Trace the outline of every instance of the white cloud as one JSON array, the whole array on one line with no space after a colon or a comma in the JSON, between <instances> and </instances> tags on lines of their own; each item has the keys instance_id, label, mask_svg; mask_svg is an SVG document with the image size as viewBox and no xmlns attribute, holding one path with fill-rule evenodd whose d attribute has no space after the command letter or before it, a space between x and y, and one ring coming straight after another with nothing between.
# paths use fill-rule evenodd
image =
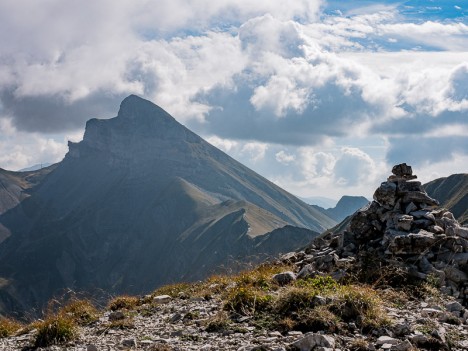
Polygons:
<instances>
[{"instance_id":1,"label":"white cloud","mask_svg":"<svg viewBox=\"0 0 468 351\"><path fill-rule=\"evenodd\" d=\"M255 142L249 142L245 144L244 144L241 150L242 155L243 154L247 154L251 161L256 162L264 158L267 150L269 146L265 143Z\"/></svg>"},{"instance_id":2,"label":"white cloud","mask_svg":"<svg viewBox=\"0 0 468 351\"><path fill-rule=\"evenodd\" d=\"M0 118L0 164L2 168L10 170L18 170L35 164L49 162L57 162L62 159L67 150L66 143L67 139L56 140L51 137L44 136L37 134L25 133L16 131L9 120Z\"/></svg>"},{"instance_id":3,"label":"white cloud","mask_svg":"<svg viewBox=\"0 0 468 351\"><path fill-rule=\"evenodd\" d=\"M269 175L288 187L288 180L298 189L334 187L356 192L377 178L376 168L384 168L378 158L393 161L410 154L421 166L429 161L444 164L466 154L466 115L468 107L468 26L461 22L410 21L397 11L397 6L381 5L356 9L332 17L318 12L323 1L219 0L150 0L142 2L100 0L86 6L51 0L45 3L5 0L0 3L0 166L18 168L42 161L57 161L66 151L64 132L81 134L86 118L113 116L122 97L130 93L137 93L156 102L181 121L207 135L212 144L252 165L275 164L279 169L265 167ZM331 148L327 140L367 138L375 135L386 138L388 146L377 156L351 142L346 148ZM405 140L429 148L431 138L447 142L448 147L436 157L420 152L407 152ZM289 169L296 174L286 174L284 169ZM419 46L420 52L408 51Z\"/></svg>"},{"instance_id":4,"label":"white cloud","mask_svg":"<svg viewBox=\"0 0 468 351\"><path fill-rule=\"evenodd\" d=\"M341 150L341 156L337 159L333 169L335 181L338 185L345 186L367 183L371 182L374 178L377 170L376 165L372 158L367 154L358 148L346 147Z\"/></svg>"},{"instance_id":5,"label":"white cloud","mask_svg":"<svg viewBox=\"0 0 468 351\"><path fill-rule=\"evenodd\" d=\"M227 153L228 153L235 150L235 148L237 148L239 144L237 141L227 139L223 139L216 136L211 136L204 139L209 142L209 143Z\"/></svg>"},{"instance_id":6,"label":"white cloud","mask_svg":"<svg viewBox=\"0 0 468 351\"><path fill-rule=\"evenodd\" d=\"M295 161L296 157L294 154L290 154L288 153L284 150L281 150L275 154L275 159L276 157L277 162L287 165Z\"/></svg>"},{"instance_id":7,"label":"white cloud","mask_svg":"<svg viewBox=\"0 0 468 351\"><path fill-rule=\"evenodd\" d=\"M299 151L301 152L302 172L305 178L313 181L321 177L331 177L336 161L335 157L330 153L320 152L322 151L317 152L314 148L303 148Z\"/></svg>"}]
</instances>

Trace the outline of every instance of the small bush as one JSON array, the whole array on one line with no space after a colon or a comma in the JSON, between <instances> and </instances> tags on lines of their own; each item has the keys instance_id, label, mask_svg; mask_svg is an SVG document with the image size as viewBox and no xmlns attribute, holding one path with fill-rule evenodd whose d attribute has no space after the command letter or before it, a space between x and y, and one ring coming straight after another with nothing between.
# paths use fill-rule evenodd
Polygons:
<instances>
[{"instance_id":1,"label":"small bush","mask_svg":"<svg viewBox=\"0 0 468 351\"><path fill-rule=\"evenodd\" d=\"M8 337L19 331L21 329L22 325L18 322L12 319L8 318L0 318L0 338L3 338Z\"/></svg>"},{"instance_id":2,"label":"small bush","mask_svg":"<svg viewBox=\"0 0 468 351\"><path fill-rule=\"evenodd\" d=\"M258 289L265 290L274 290L278 288L277 284L274 284L272 280L273 275L287 270L291 270L291 266L279 265L264 264L259 266L253 270L241 272L236 277L235 275L234 280L238 286L245 287L254 287Z\"/></svg>"},{"instance_id":3,"label":"small bush","mask_svg":"<svg viewBox=\"0 0 468 351\"><path fill-rule=\"evenodd\" d=\"M170 284L159 288L155 290L152 294L153 296L164 295L168 295L172 297L172 298L176 298L180 296L178 295L182 293L185 295L190 296L196 289L196 284L188 283L176 283L174 284Z\"/></svg>"},{"instance_id":4,"label":"small bush","mask_svg":"<svg viewBox=\"0 0 468 351\"><path fill-rule=\"evenodd\" d=\"M208 332L221 332L227 330L229 326L229 320L227 314L223 312L220 312L208 320L207 323L205 330Z\"/></svg>"},{"instance_id":5,"label":"small bush","mask_svg":"<svg viewBox=\"0 0 468 351\"><path fill-rule=\"evenodd\" d=\"M327 331L329 333L333 333L338 331L340 327L340 318L335 314L328 310L327 306L319 306L312 309L313 310L307 309L299 312L296 318L295 329L300 331L307 332Z\"/></svg>"},{"instance_id":6,"label":"small bush","mask_svg":"<svg viewBox=\"0 0 468 351\"><path fill-rule=\"evenodd\" d=\"M135 308L138 304L140 300L136 297L123 295L125 296L120 296L113 299L108 303L108 307L111 311L115 311L119 310L124 309L130 310Z\"/></svg>"},{"instance_id":7,"label":"small bush","mask_svg":"<svg viewBox=\"0 0 468 351\"><path fill-rule=\"evenodd\" d=\"M313 308L313 299L316 295L315 290L310 288L304 287L291 287L284 290L276 302L275 307L276 312L281 315L285 315L304 309Z\"/></svg>"},{"instance_id":8,"label":"small bush","mask_svg":"<svg viewBox=\"0 0 468 351\"><path fill-rule=\"evenodd\" d=\"M64 306L59 310L59 314L63 314L68 316L72 318L77 324L82 325L87 325L97 320L98 318L98 311L90 301L86 300L82 300L74 299Z\"/></svg>"},{"instance_id":9,"label":"small bush","mask_svg":"<svg viewBox=\"0 0 468 351\"><path fill-rule=\"evenodd\" d=\"M75 322L72 318L62 315L58 315L47 318L45 321L38 323L38 329L35 341L35 347L46 347L50 345L57 344L65 343L74 339L76 335L76 326Z\"/></svg>"},{"instance_id":10,"label":"small bush","mask_svg":"<svg viewBox=\"0 0 468 351\"><path fill-rule=\"evenodd\" d=\"M366 286L347 285L340 288L331 307L331 311L347 322L354 322L359 326L365 328L374 328L386 325L390 322L383 309L383 302L378 296L376 291Z\"/></svg>"},{"instance_id":11,"label":"small bush","mask_svg":"<svg viewBox=\"0 0 468 351\"><path fill-rule=\"evenodd\" d=\"M230 291L226 300L225 307L227 310L245 315L251 315L258 311L262 311L268 309L271 304L273 299L271 295L269 295L263 291L254 288L242 287L236 287Z\"/></svg>"},{"instance_id":12,"label":"small bush","mask_svg":"<svg viewBox=\"0 0 468 351\"><path fill-rule=\"evenodd\" d=\"M119 330L133 329L135 326L134 322L132 318L123 318L125 319L115 320L110 322L106 324L105 325L106 329L121 329Z\"/></svg>"}]
</instances>

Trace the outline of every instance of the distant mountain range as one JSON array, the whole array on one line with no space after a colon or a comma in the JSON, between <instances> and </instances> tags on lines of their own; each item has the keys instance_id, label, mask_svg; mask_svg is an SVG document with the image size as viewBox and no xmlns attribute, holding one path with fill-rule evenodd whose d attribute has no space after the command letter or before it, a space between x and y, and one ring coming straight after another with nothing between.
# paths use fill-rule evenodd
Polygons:
<instances>
[{"instance_id":1,"label":"distant mountain range","mask_svg":"<svg viewBox=\"0 0 468 351\"><path fill-rule=\"evenodd\" d=\"M335 207L327 209L324 211L327 215L335 220L335 221L340 222L348 216L352 214L365 205L370 201L364 197L360 196L343 196L338 202Z\"/></svg>"},{"instance_id":2,"label":"distant mountain range","mask_svg":"<svg viewBox=\"0 0 468 351\"><path fill-rule=\"evenodd\" d=\"M468 224L468 173L462 174L455 174L448 177L440 178L432 181L424 185L426 192L432 197L440 201L442 207L444 207L450 210L462 225L467 226Z\"/></svg>"},{"instance_id":3,"label":"distant mountain range","mask_svg":"<svg viewBox=\"0 0 468 351\"><path fill-rule=\"evenodd\" d=\"M301 198L306 202L310 204L310 205L328 216L338 222L340 222L348 216L352 214L365 205L370 201L364 197L360 196L352 196L344 195L338 202L332 199L327 198L323 197L317 197Z\"/></svg>"},{"instance_id":4,"label":"distant mountain range","mask_svg":"<svg viewBox=\"0 0 468 351\"><path fill-rule=\"evenodd\" d=\"M101 294L145 293L162 284L184 280L197 280L223 268L230 268L233 262L252 262L306 245L319 233L338 223L326 213L308 205L228 156L180 124L166 112L150 102L132 95L123 101L117 117L106 120L92 119L87 122L83 141L69 144L69 151L64 160L53 166L25 173L1 171L0 254L0 310L8 312L39 309L52 297L67 289L87 292L97 296Z\"/></svg>"},{"instance_id":5,"label":"distant mountain range","mask_svg":"<svg viewBox=\"0 0 468 351\"><path fill-rule=\"evenodd\" d=\"M35 165L25 168L19 170L19 172L26 172L39 170L43 168L45 168L53 164L51 163L46 162L46 163L35 164Z\"/></svg>"},{"instance_id":6,"label":"distant mountain range","mask_svg":"<svg viewBox=\"0 0 468 351\"><path fill-rule=\"evenodd\" d=\"M315 205L320 207L324 209L335 207L338 201L334 199L329 198L320 196L313 196L309 197L300 197L303 201L311 205Z\"/></svg>"}]
</instances>

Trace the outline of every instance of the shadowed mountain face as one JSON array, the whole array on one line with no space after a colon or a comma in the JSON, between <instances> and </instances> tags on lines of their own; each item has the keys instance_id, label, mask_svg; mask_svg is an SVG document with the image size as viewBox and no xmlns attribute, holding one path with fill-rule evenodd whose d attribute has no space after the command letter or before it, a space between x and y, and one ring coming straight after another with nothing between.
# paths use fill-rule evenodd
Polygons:
<instances>
[{"instance_id":1,"label":"shadowed mountain face","mask_svg":"<svg viewBox=\"0 0 468 351\"><path fill-rule=\"evenodd\" d=\"M326 210L326 214L338 222L340 222L348 216L352 214L365 205L370 201L364 197L360 196L343 196L338 202L334 208L330 208Z\"/></svg>"},{"instance_id":2,"label":"shadowed mountain face","mask_svg":"<svg viewBox=\"0 0 468 351\"><path fill-rule=\"evenodd\" d=\"M0 246L0 309L7 311L23 311L32 307L39 308L55 294L66 288L96 294L99 290L110 294L147 292L164 283L201 278L234 261L254 261L269 255L290 251L306 244L319 232L336 224L334 220L301 201L226 155L183 126L156 105L135 96L123 100L117 117L107 120L93 119L87 122L84 138L80 143L69 143L69 152L61 163L30 191L31 195L0 216L0 224L11 234ZM14 188L15 194L21 193L21 189Z\"/></svg>"},{"instance_id":3,"label":"shadowed mountain face","mask_svg":"<svg viewBox=\"0 0 468 351\"><path fill-rule=\"evenodd\" d=\"M334 220L338 222L342 221L347 217L351 215L364 206L369 202L365 197L359 196L349 196L345 195L339 200L335 207L326 209L316 205L310 205L314 208L320 211L328 216Z\"/></svg>"},{"instance_id":4,"label":"shadowed mountain face","mask_svg":"<svg viewBox=\"0 0 468 351\"><path fill-rule=\"evenodd\" d=\"M455 174L448 177L436 179L424 185L426 192L432 197L438 200L442 206L450 210L462 225L467 226L468 224L468 174L464 173L465 174Z\"/></svg>"}]
</instances>

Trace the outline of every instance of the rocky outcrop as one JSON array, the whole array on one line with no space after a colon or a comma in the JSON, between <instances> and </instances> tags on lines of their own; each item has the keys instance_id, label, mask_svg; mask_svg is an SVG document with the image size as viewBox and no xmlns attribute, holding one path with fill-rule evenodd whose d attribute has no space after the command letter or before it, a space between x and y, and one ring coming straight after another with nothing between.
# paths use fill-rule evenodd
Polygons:
<instances>
[{"instance_id":1,"label":"rocky outcrop","mask_svg":"<svg viewBox=\"0 0 468 351\"><path fill-rule=\"evenodd\" d=\"M337 233L328 233L319 238L304 251L284 256L282 260L294 262L298 267L298 277L311 276L323 273L328 273L337 278L342 278L351 272L370 272L381 275L383 279L390 270L398 270L417 280L431 281L439 287L442 292L454 297L461 303L468 307L468 228L461 226L450 211L438 207L438 201L429 196L413 174L411 167L405 164L393 166L392 175L375 190L373 202L353 215L344 231Z\"/></svg>"}]
</instances>

